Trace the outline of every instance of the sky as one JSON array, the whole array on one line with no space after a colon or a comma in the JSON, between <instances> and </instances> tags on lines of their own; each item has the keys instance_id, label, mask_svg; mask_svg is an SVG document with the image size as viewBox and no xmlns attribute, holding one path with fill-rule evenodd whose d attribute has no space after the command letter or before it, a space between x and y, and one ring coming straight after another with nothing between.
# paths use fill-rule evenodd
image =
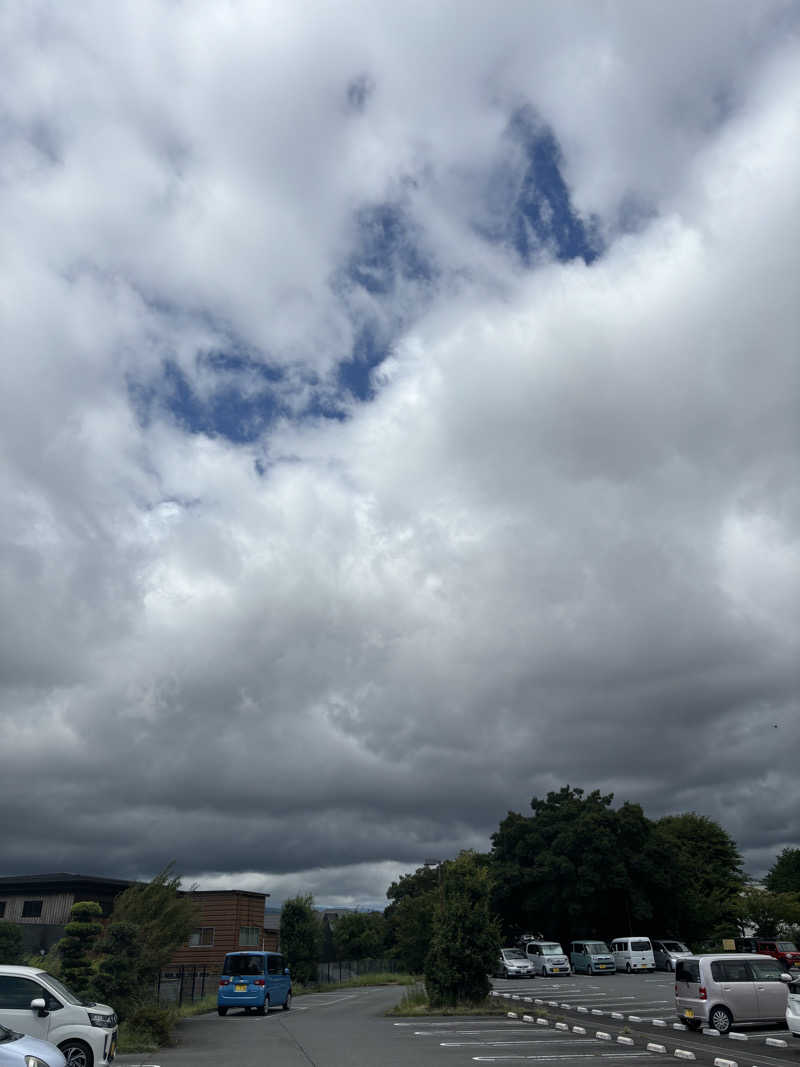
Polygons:
<instances>
[{"instance_id":1,"label":"sky","mask_svg":"<svg viewBox=\"0 0 800 1067\"><path fill-rule=\"evenodd\" d=\"M486 851L501 819L566 784L641 804L649 818L692 810L719 821L741 847L749 874L762 875L784 847L800 847L800 299L800 4L783 0L517 2L316 0L89 0L79 5L12 0L0 9L0 449L0 803L5 817L0 874L59 871L147 879L172 861L187 885L267 891L273 903L310 891L321 906L382 906L393 878L468 847Z\"/></svg>"}]
</instances>

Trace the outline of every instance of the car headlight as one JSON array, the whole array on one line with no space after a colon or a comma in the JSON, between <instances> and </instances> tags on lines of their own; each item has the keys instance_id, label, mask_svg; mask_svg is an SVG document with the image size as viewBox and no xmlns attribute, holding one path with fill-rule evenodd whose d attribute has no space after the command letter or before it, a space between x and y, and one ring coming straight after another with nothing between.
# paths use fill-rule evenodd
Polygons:
<instances>
[{"instance_id":1,"label":"car headlight","mask_svg":"<svg viewBox=\"0 0 800 1067\"><path fill-rule=\"evenodd\" d=\"M28 1054L25 1057L25 1067L50 1067L47 1063L34 1055Z\"/></svg>"},{"instance_id":2,"label":"car headlight","mask_svg":"<svg viewBox=\"0 0 800 1067\"><path fill-rule=\"evenodd\" d=\"M116 1013L111 1015L91 1012L88 1012L89 1019L92 1026L112 1029L117 1023Z\"/></svg>"}]
</instances>

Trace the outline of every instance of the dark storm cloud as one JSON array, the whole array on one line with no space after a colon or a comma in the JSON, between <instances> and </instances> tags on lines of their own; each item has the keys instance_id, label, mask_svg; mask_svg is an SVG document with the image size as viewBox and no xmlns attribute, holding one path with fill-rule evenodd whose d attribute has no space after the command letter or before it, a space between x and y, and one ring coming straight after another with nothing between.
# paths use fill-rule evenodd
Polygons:
<instances>
[{"instance_id":1,"label":"dark storm cloud","mask_svg":"<svg viewBox=\"0 0 800 1067\"><path fill-rule=\"evenodd\" d=\"M694 809L721 821L758 873L796 836L798 716L798 250L798 58L785 4L677 6L508 5L500 19L482 5L444 4L425 12L361 4L310 21L301 5L192 8L153 2L56 15L45 5L5 15L3 144L4 388L2 395L0 715L5 874L52 870L147 878L173 859L189 884L314 893L322 903L377 903L398 873L469 847L484 849L504 813L567 783L641 802L649 816ZM538 116L515 137L515 115Z\"/></svg>"}]
</instances>

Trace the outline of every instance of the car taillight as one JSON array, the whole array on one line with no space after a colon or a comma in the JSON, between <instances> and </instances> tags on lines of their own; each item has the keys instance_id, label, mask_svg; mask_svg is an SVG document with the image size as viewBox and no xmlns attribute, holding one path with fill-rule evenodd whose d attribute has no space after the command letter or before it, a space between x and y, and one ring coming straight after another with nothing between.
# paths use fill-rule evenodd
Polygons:
<instances>
[{"instance_id":1,"label":"car taillight","mask_svg":"<svg viewBox=\"0 0 800 1067\"><path fill-rule=\"evenodd\" d=\"M219 982L219 986L224 986L231 983L229 978L221 978Z\"/></svg>"},{"instance_id":2,"label":"car taillight","mask_svg":"<svg viewBox=\"0 0 800 1067\"><path fill-rule=\"evenodd\" d=\"M705 987L700 986L699 988L698 995L700 1000L707 1000L707 991Z\"/></svg>"},{"instance_id":3,"label":"car taillight","mask_svg":"<svg viewBox=\"0 0 800 1067\"><path fill-rule=\"evenodd\" d=\"M253 984L257 986L264 986L265 984L265 980L263 979L255 979L254 983Z\"/></svg>"}]
</instances>

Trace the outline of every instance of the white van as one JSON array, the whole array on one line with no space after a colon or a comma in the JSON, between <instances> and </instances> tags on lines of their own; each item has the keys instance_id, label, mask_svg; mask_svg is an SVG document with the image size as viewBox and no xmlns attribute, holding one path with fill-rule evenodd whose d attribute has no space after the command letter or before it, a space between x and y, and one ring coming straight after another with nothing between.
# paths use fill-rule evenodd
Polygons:
<instances>
[{"instance_id":1,"label":"white van","mask_svg":"<svg viewBox=\"0 0 800 1067\"><path fill-rule=\"evenodd\" d=\"M648 971L655 971L655 959L652 944L648 937L631 935L627 937L614 939L611 945L611 951L614 957L617 971L624 970L628 973Z\"/></svg>"},{"instance_id":2,"label":"white van","mask_svg":"<svg viewBox=\"0 0 800 1067\"><path fill-rule=\"evenodd\" d=\"M68 1067L105 1067L112 1062L116 1053L118 1031L116 1015L111 1007L103 1004L87 1003L73 993L56 978L39 969L25 966L0 965L0 1023L9 1029L51 1042L62 1051Z\"/></svg>"}]
</instances>

